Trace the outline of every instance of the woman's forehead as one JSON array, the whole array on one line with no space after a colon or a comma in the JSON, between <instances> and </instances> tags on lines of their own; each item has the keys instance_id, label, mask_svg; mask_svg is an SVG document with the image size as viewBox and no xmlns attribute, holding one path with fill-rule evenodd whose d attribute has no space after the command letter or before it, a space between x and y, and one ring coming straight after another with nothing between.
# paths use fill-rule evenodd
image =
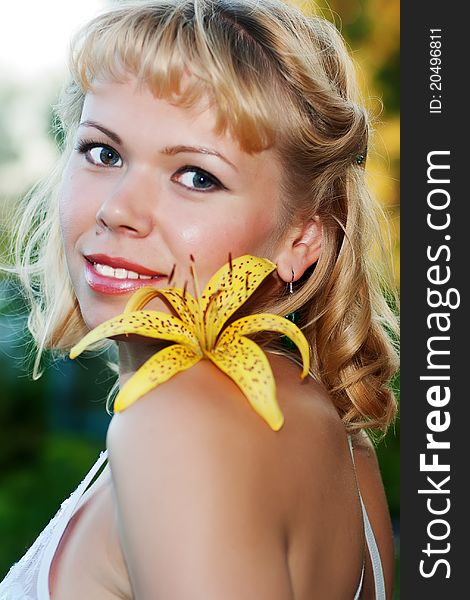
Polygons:
<instances>
[{"instance_id":1,"label":"woman's forehead","mask_svg":"<svg viewBox=\"0 0 470 600\"><path fill-rule=\"evenodd\" d=\"M196 101L188 105L173 98L168 98L156 95L151 87L132 75L128 75L125 79L114 80L110 78L104 78L96 79L85 94L82 109L81 120L97 117L111 121L118 125L122 123L124 129L126 123L158 125L160 130L166 127L166 120L177 120L192 130L197 129L202 130L208 134L214 132L218 108L214 101L205 94L201 95Z\"/></svg>"},{"instance_id":2,"label":"woman's forehead","mask_svg":"<svg viewBox=\"0 0 470 600\"><path fill-rule=\"evenodd\" d=\"M179 124L185 127L188 134L198 132L206 138L220 145L230 147L231 152L254 155L266 152L273 152L274 148L263 148L253 151L247 150L244 146L242 137L238 133L235 115L231 123L229 114L226 128L220 128L221 108L213 94L206 88L202 88L200 95L195 95L191 102L187 101L186 93L193 85L197 85L196 77L189 72L185 74L181 86L181 95L168 97L157 95L151 84L128 72L116 78L109 75L96 77L90 85L84 96L80 122L99 119L124 127L129 124L141 125L148 130L146 123L152 122L157 129L165 128L167 121L173 121L180 130Z\"/></svg>"}]
</instances>

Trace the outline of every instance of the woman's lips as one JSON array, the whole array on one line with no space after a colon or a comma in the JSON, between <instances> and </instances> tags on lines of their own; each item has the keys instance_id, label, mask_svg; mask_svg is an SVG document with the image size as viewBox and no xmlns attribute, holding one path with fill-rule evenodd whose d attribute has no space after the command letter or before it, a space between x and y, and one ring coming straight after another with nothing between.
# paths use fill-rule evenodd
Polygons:
<instances>
[{"instance_id":1,"label":"woman's lips","mask_svg":"<svg viewBox=\"0 0 470 600\"><path fill-rule=\"evenodd\" d=\"M112 257L102 254L85 255L84 257L90 262L109 266L115 268L122 268L136 272L139 274L151 276L163 276L163 274L158 272L153 271L143 266L120 257Z\"/></svg>"},{"instance_id":2,"label":"woman's lips","mask_svg":"<svg viewBox=\"0 0 470 600\"><path fill-rule=\"evenodd\" d=\"M85 278L88 284L94 291L109 295L124 294L147 286L151 286L161 281L167 277L162 274L155 274L144 268L124 260L116 259L110 259L101 255L94 255L85 257ZM97 269L103 270L102 266L117 269L121 277L111 276L107 273L106 274L100 273ZM124 270L133 272L132 276L130 277L124 273ZM145 276L145 278L136 278L135 274L140 274ZM106 271L110 270L105 268Z\"/></svg>"}]
</instances>

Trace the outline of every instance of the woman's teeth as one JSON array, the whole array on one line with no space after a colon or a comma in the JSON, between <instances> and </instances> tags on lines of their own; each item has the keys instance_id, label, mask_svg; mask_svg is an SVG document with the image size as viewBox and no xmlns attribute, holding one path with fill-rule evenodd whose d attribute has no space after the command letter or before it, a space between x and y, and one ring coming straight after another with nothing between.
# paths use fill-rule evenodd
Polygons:
<instances>
[{"instance_id":1,"label":"woman's teeth","mask_svg":"<svg viewBox=\"0 0 470 600\"><path fill-rule=\"evenodd\" d=\"M95 270L100 274L107 277L111 277L119 279L151 279L159 276L154 277L147 275L139 274L135 272L122 268L114 268L110 266L97 263L93 263Z\"/></svg>"}]
</instances>

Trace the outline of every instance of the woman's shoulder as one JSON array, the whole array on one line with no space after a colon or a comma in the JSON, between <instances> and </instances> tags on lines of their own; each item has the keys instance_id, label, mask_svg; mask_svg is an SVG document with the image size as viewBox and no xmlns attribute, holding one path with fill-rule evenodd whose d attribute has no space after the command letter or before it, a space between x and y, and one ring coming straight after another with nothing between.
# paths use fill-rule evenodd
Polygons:
<instances>
[{"instance_id":1,"label":"woman's shoulder","mask_svg":"<svg viewBox=\"0 0 470 600\"><path fill-rule=\"evenodd\" d=\"M255 412L237 385L211 362L207 360L202 360L188 370L181 372L148 393L122 412L114 415L108 431L108 445L114 450L118 439L130 441L134 437L138 440L149 432L148 441L152 441L158 433L162 440L182 432L190 436L192 431L197 431L199 440L202 444L200 436L203 432L212 439L219 437L225 438L227 434L238 432L240 438L256 440L262 437L274 437L276 433Z\"/></svg>"},{"instance_id":2,"label":"woman's shoulder","mask_svg":"<svg viewBox=\"0 0 470 600\"><path fill-rule=\"evenodd\" d=\"M286 522L292 492L281 474L288 471L286 457L281 453L283 429L276 433L256 414L235 384L208 361L202 361L189 370L179 374L151 392L121 413L114 415L108 433L109 458L124 553L127 559L131 578L150 594L166 596L169 589L181 591L181 597L188 597L193 589L199 589L207 598L226 597L228 589L237 597L252 597L253 589L260 590L259 597L288 598L290 581L285 562Z\"/></svg>"},{"instance_id":3,"label":"woman's shoulder","mask_svg":"<svg viewBox=\"0 0 470 600\"><path fill-rule=\"evenodd\" d=\"M221 443L229 453L231 444L250 451L251 459L255 461L255 456L275 463L277 454L284 457L284 465L289 452L298 453L302 443L306 445L303 450L309 453L312 461L321 454L322 458L318 466L328 467L329 461L337 459L347 447L344 428L328 395L323 388L309 377L301 380L299 367L284 357L268 355L276 383L277 399L285 418L284 426L278 431L273 431L265 421L257 414L236 384L208 360L201 361L190 369L180 373L153 390L122 412L114 415L108 431L108 446L111 454L119 454L119 447L138 447L153 454L161 444L170 443L173 438L184 437L187 444L194 443L198 448Z\"/></svg>"},{"instance_id":4,"label":"woman's shoulder","mask_svg":"<svg viewBox=\"0 0 470 600\"><path fill-rule=\"evenodd\" d=\"M196 498L202 487L206 487L206 493L226 502L228 493L232 502L245 505L264 506L264 518L268 517L266 507L272 507L271 519L281 521L284 509L281 471L284 467L281 449L284 427L277 433L256 413L235 383L209 361L203 360L154 389L125 410L113 416L108 430L107 441L111 471L117 489L130 497L132 485L146 488L150 498L156 489L171 496L179 492L167 485L169 479L181 487L180 492ZM268 500L271 494L275 494L277 501Z\"/></svg>"},{"instance_id":5,"label":"woman's shoulder","mask_svg":"<svg viewBox=\"0 0 470 600\"><path fill-rule=\"evenodd\" d=\"M107 438L111 467L121 471L140 469L155 474L157 461L161 472L165 470L170 459L174 469L178 465L211 474L220 482L227 476L234 485L235 493L240 495L244 486L248 487L253 501L261 500L273 510L272 518L285 523L297 512L295 505L303 501L314 505L324 502L323 490L326 484L331 488L340 473L342 482L354 483L344 427L328 395L323 388L309 377L301 381L299 367L283 357L269 355L276 383L278 401L285 418L284 426L276 432L255 412L236 384L209 361L204 360L153 390L124 411L113 416Z\"/></svg>"}]
</instances>

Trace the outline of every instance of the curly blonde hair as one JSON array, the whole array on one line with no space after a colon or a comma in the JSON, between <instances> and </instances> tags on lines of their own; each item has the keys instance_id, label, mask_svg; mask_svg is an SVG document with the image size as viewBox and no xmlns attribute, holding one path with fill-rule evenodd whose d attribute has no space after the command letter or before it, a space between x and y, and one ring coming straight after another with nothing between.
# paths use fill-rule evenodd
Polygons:
<instances>
[{"instance_id":1,"label":"curly blonde hair","mask_svg":"<svg viewBox=\"0 0 470 600\"><path fill-rule=\"evenodd\" d=\"M380 260L371 258L370 247L381 238L377 207L366 188L364 167L370 128L368 114L359 101L354 67L337 28L321 17L307 15L280 0L150 0L122 3L83 26L74 39L70 60L71 78L63 90L56 108L59 122L65 134L63 154L53 173L27 196L21 206L16 231L15 263L31 308L28 325L42 352L46 347L65 352L87 332L67 271L58 220L58 190L62 171L70 154L85 95L96 78L105 77L118 81L131 72L157 96L189 108L204 93L213 99L217 112L216 133L229 132L246 152L254 153L273 147L286 175L283 180L284 213L281 228L319 216L323 227L322 253L318 261L295 286L293 294L274 299L268 309L283 315L296 311L299 324L311 344L314 374L329 392L346 427L352 431L363 428L385 430L395 416L396 404L388 383L397 367L396 351L390 335L397 330L395 318L384 297L384 286L377 267L386 263L386 252ZM183 89L181 82L187 69L194 75Z\"/></svg>"}]
</instances>

